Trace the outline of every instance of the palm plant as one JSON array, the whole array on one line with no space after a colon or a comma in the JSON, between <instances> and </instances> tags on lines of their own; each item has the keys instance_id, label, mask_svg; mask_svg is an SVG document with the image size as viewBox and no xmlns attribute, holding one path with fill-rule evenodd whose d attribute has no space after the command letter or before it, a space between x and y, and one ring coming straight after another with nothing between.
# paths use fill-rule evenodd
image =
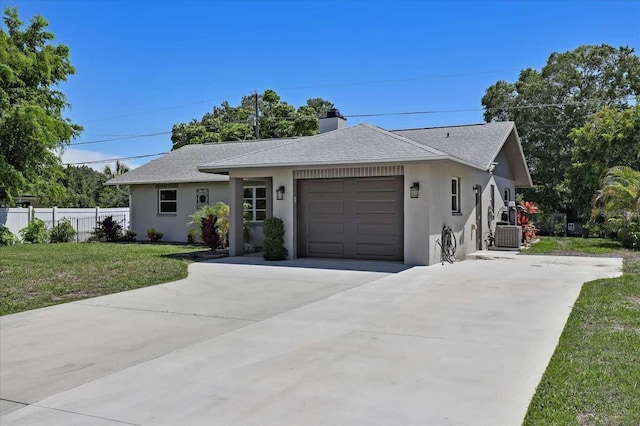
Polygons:
<instances>
[{"instance_id":1,"label":"palm plant","mask_svg":"<svg viewBox=\"0 0 640 426\"><path fill-rule=\"evenodd\" d=\"M601 182L601 189L594 194L592 219L601 215L612 230L616 232L622 243L628 246L637 246L640 242L640 172L626 166L617 166L608 170Z\"/></svg>"}]
</instances>

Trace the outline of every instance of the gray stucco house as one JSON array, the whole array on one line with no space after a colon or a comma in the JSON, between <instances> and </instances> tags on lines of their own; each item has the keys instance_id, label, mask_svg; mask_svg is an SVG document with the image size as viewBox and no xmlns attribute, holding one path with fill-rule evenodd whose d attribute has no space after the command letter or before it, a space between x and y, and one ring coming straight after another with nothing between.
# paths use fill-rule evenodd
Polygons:
<instances>
[{"instance_id":1,"label":"gray stucco house","mask_svg":"<svg viewBox=\"0 0 640 426\"><path fill-rule=\"evenodd\" d=\"M201 205L223 201L231 206L230 255L241 255L243 250L242 227L243 202L252 205L249 214L256 225L252 243L260 247L262 239L260 224L266 217L277 216L285 222L285 245L291 258L307 256L337 258L395 260L408 264L427 265L441 261L438 243L444 225L451 227L458 241L458 257L482 248L489 231L494 228L501 208L514 197L516 188L532 186L531 179L514 123L509 122L389 131L369 124L346 127L346 120L334 109L328 117L320 120L320 134L306 137L185 146L107 183L131 185L131 221L133 230L142 236L150 226L165 232L165 241L186 241L188 216Z\"/></svg>"}]
</instances>

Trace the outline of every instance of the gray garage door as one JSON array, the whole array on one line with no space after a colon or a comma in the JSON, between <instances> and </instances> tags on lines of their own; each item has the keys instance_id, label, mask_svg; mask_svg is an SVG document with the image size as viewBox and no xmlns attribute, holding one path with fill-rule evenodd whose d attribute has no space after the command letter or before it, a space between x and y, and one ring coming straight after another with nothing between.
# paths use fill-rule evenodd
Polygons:
<instances>
[{"instance_id":1,"label":"gray garage door","mask_svg":"<svg viewBox=\"0 0 640 426\"><path fill-rule=\"evenodd\" d=\"M298 180L298 256L358 259L403 260L403 176L387 177L303 180Z\"/></svg>"}]
</instances>

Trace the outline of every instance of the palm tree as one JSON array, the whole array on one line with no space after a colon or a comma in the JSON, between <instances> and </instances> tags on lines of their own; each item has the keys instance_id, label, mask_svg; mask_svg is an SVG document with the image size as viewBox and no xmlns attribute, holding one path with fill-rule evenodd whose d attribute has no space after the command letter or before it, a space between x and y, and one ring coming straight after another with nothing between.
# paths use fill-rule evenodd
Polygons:
<instances>
[{"instance_id":1,"label":"palm tree","mask_svg":"<svg viewBox=\"0 0 640 426\"><path fill-rule=\"evenodd\" d=\"M617 166L608 170L601 182L601 189L597 191L593 199L593 209L592 218L602 215L613 231L617 232L620 240L626 245L637 246L640 242L640 172L626 166Z\"/></svg>"},{"instance_id":2,"label":"palm tree","mask_svg":"<svg viewBox=\"0 0 640 426\"><path fill-rule=\"evenodd\" d=\"M108 179L111 179L121 175L130 171L129 167L124 163L123 163L118 160L116 160L115 166L115 170L112 170L110 166L106 165L102 173L106 175Z\"/></svg>"}]
</instances>

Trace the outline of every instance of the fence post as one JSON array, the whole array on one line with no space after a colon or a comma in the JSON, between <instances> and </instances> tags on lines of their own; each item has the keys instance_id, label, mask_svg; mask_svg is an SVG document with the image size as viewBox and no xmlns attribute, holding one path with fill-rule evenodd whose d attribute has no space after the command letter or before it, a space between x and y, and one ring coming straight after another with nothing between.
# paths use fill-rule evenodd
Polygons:
<instances>
[{"instance_id":1,"label":"fence post","mask_svg":"<svg viewBox=\"0 0 640 426\"><path fill-rule=\"evenodd\" d=\"M97 227L98 221L99 223L99 219L100 207L99 206L96 206L95 211L95 222Z\"/></svg>"},{"instance_id":2,"label":"fence post","mask_svg":"<svg viewBox=\"0 0 640 426\"><path fill-rule=\"evenodd\" d=\"M52 209L52 227L55 227L56 225L56 224L57 206L53 206Z\"/></svg>"},{"instance_id":3,"label":"fence post","mask_svg":"<svg viewBox=\"0 0 640 426\"><path fill-rule=\"evenodd\" d=\"M29 205L31 206L28 206L28 224L32 222L31 221L33 216L33 206Z\"/></svg>"},{"instance_id":4,"label":"fence post","mask_svg":"<svg viewBox=\"0 0 640 426\"><path fill-rule=\"evenodd\" d=\"M79 217L76 217L76 242L79 242Z\"/></svg>"}]
</instances>

